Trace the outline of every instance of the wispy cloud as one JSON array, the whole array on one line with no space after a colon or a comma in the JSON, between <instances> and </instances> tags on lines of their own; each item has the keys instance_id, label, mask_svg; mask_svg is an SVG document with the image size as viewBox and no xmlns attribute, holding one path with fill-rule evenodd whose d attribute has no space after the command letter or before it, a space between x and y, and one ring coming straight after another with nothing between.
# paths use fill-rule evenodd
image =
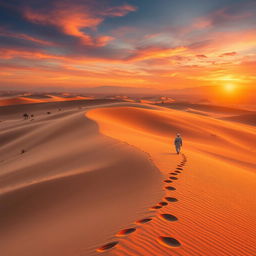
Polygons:
<instances>
[{"instance_id":1,"label":"wispy cloud","mask_svg":"<svg viewBox=\"0 0 256 256\"><path fill-rule=\"evenodd\" d=\"M226 52L228 53L224 53L220 55L218 56L220 57L233 56L237 55L237 52Z\"/></svg>"},{"instance_id":2,"label":"wispy cloud","mask_svg":"<svg viewBox=\"0 0 256 256\"><path fill-rule=\"evenodd\" d=\"M180 1L172 1L172 15L166 14L164 9L158 14L155 5L144 0L138 1L104 0L100 1L88 0L55 0L35 1L29 0L22 3L17 0L8 3L0 0L1 9L0 14L0 50L1 80L2 84L36 83L55 84L63 83L67 86L71 81L79 86L109 84L119 85L128 84L135 86L156 86L160 87L173 86L190 86L224 82L227 77L240 78L232 81L240 83L253 82L256 58L255 1L236 1L232 4L226 0L216 0L216 8L210 7L197 11L196 7L186 20L180 13L174 13ZM161 9L161 3L156 7Z\"/></svg>"}]
</instances>

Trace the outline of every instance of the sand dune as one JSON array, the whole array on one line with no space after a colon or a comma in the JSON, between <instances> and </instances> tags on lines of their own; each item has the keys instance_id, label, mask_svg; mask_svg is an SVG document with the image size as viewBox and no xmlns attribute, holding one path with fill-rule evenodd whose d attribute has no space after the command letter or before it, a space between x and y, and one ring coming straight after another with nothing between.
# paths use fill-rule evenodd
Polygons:
<instances>
[{"instance_id":1,"label":"sand dune","mask_svg":"<svg viewBox=\"0 0 256 256\"><path fill-rule=\"evenodd\" d=\"M254 127L201 115L145 104L103 102L80 109L78 103L66 104L64 112L53 109L51 115L45 115L47 107L54 103L34 104L38 107L34 121L17 119L12 106L6 106L4 121L0 123L0 168L0 200L1 210L0 214L1 230L0 248L3 255L35 256L80 255L84 256L105 255L159 255L163 256L176 255L221 255L254 255L256 251L254 231L256 227L254 194L256 185L255 172L255 139L256 131ZM176 132L180 132L184 140L183 155L174 154L172 142ZM22 105L28 109L30 105Z\"/></svg>"},{"instance_id":2,"label":"sand dune","mask_svg":"<svg viewBox=\"0 0 256 256\"><path fill-rule=\"evenodd\" d=\"M253 125L255 126L256 124L256 112L255 112L251 114L247 114L241 115L231 116L223 118L223 120L233 121L246 124Z\"/></svg>"},{"instance_id":3,"label":"sand dune","mask_svg":"<svg viewBox=\"0 0 256 256\"><path fill-rule=\"evenodd\" d=\"M62 113L63 111L72 109L78 111L82 109L80 108L101 104L108 104L118 102L117 100L103 99L95 99L93 100L88 99L84 100L80 100L62 101L48 102L36 103L32 105L30 104L21 104L17 106L18 105L12 105L0 106L0 121L10 120L23 119L23 115L24 113L28 113L30 115L34 115L35 119L38 116L44 115L48 113L48 112L53 113L60 111Z\"/></svg>"},{"instance_id":4,"label":"sand dune","mask_svg":"<svg viewBox=\"0 0 256 256\"><path fill-rule=\"evenodd\" d=\"M0 106L18 105L23 104L41 103L54 102L65 101L84 100L89 99L93 99L93 97L84 97L80 96L68 97L63 97L51 95L35 96L31 95L33 96L15 97L0 99Z\"/></svg>"},{"instance_id":5,"label":"sand dune","mask_svg":"<svg viewBox=\"0 0 256 256\"><path fill-rule=\"evenodd\" d=\"M146 136L161 139L164 143L165 139L169 140L178 132L181 130L186 139L186 148L193 150L210 154L217 154L227 158L227 162L230 162L233 158L234 162L238 159L244 163L243 167L247 167L253 163L255 154L251 154L253 149L255 153L255 129L252 127L247 127L237 124L230 125L230 123L224 121L174 110L167 110L163 108L153 110L144 108L140 108L136 109L132 107L121 107L119 108L97 109L90 112L95 120L100 120L101 124L106 124L106 130L113 129L114 125L118 127L120 131L116 133L119 139L124 139L131 130L136 132L132 138L139 141L135 145L141 147L141 142L137 138L138 134L144 135L141 140ZM111 124L108 128L108 123Z\"/></svg>"},{"instance_id":6,"label":"sand dune","mask_svg":"<svg viewBox=\"0 0 256 256\"><path fill-rule=\"evenodd\" d=\"M209 104L200 104L185 102L172 102L174 103L170 103L158 104L158 105L173 109L181 110L199 114L212 116L213 117L223 117L237 115L243 115L252 113L252 111L244 108L242 107L235 107L221 106Z\"/></svg>"},{"instance_id":7,"label":"sand dune","mask_svg":"<svg viewBox=\"0 0 256 256\"><path fill-rule=\"evenodd\" d=\"M120 229L132 222L143 217L146 209L156 202L158 198L162 193L159 189L161 175L145 155L133 147L99 134L97 124L85 118L84 111L75 109L60 113L56 112L49 116L43 115L39 116L32 122L26 120L8 121L2 122L0 133L1 146L0 151L0 163L1 167L0 182L0 200L1 210L0 214L1 232L0 246L2 255L45 255L88 255L95 252L98 245L104 243L106 239ZM23 148L25 152L21 153Z\"/></svg>"},{"instance_id":8,"label":"sand dune","mask_svg":"<svg viewBox=\"0 0 256 256\"><path fill-rule=\"evenodd\" d=\"M25 104L38 103L45 102L45 100L41 99L36 99L24 97L15 97L13 98L1 99L0 102L0 106L16 105L21 104Z\"/></svg>"},{"instance_id":9,"label":"sand dune","mask_svg":"<svg viewBox=\"0 0 256 256\"><path fill-rule=\"evenodd\" d=\"M256 205L252 195L255 191L256 180L255 175L255 128L247 127L207 117L174 110L158 109L145 109L126 107L97 109L88 112L87 116L98 122L102 133L112 137L129 143L149 153L153 161L164 175L162 187L165 194L157 206L153 207L154 213L150 222L145 224L115 246L107 255L222 255L254 255L256 251L255 242L256 237L254 230L256 226L255 213ZM170 142L177 131L182 132L185 142L184 153L187 158L183 159L171 153ZM172 166L173 162L177 163L176 169ZM169 204L163 206L162 201Z\"/></svg>"}]
</instances>

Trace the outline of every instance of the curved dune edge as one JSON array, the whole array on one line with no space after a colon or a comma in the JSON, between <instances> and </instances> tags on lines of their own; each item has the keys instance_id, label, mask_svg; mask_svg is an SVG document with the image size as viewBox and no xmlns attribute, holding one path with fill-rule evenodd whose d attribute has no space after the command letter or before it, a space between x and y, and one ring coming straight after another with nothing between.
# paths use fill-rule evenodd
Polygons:
<instances>
[{"instance_id":1,"label":"curved dune edge","mask_svg":"<svg viewBox=\"0 0 256 256\"><path fill-rule=\"evenodd\" d=\"M165 207L165 211L171 210L167 202L172 203L179 201L175 198L165 197L162 199L167 201L162 201L160 202L156 205L149 209L154 211L154 217L142 219L135 222L136 225L138 225L137 227L129 228L124 229L119 231L116 235L116 239L115 240L104 245L96 249L97 252L105 252L115 247L120 241L116 240L119 238L122 237L127 236L135 232L136 232L139 227L139 225L142 225L150 221L152 221L159 224L158 217L164 220L164 221L168 221L172 222L174 221L178 221L178 218L173 215L169 214L160 214L156 211ZM160 235L156 241L165 247L172 248L178 247L182 244L176 239L172 237L161 236ZM185 165L187 161L186 157L182 154L183 159L180 164L177 165L177 169L182 169L178 167L180 166L184 166ZM165 188L167 191L171 189ZM177 190L172 187L173 188L172 190ZM145 231L147 231L147 228L145 228Z\"/></svg>"},{"instance_id":2,"label":"curved dune edge","mask_svg":"<svg viewBox=\"0 0 256 256\"><path fill-rule=\"evenodd\" d=\"M24 256L31 256L60 255L64 256L77 255L92 255L96 253L95 249L114 237L118 231L125 229L130 223L134 223L138 220L141 224L148 222L151 215L148 208L155 204L164 193L158 189L161 185L161 176L158 170L148 158L146 154L135 148L119 141L100 134L97 124L84 116L84 110L78 110L72 111L52 111L50 116L46 114L36 115L33 121L27 120L6 121L0 124L0 136L2 144L0 148L0 203L1 207L0 218L1 226L0 237L1 255ZM105 250L110 247L118 245L112 243L98 250Z\"/></svg>"},{"instance_id":3,"label":"curved dune edge","mask_svg":"<svg viewBox=\"0 0 256 256\"><path fill-rule=\"evenodd\" d=\"M253 170L255 156L253 143L256 132L254 128L244 126L210 118L180 111L163 109L150 109L142 105L142 107L116 107L95 109L88 112L87 116L98 123L102 133L135 146L148 153L152 160L161 171L165 177L163 181L163 187L172 187L176 190L166 190L167 195L162 199L168 202L175 202L175 206L167 206L155 205L154 210L160 215L125 238L118 242L118 246L105 253L105 255L182 255L242 255L253 255L256 250L255 241L256 237L254 231L256 224L254 214L256 207L251 196L255 191L256 186L254 168ZM180 163L175 168L173 164L178 162L180 157L172 153L170 146L170 140L178 132L182 133L185 140L184 154L189 158L185 168ZM170 221L163 219L161 214L169 214L176 217L179 221ZM176 247L169 244L173 237L181 246ZM217 151L222 158L214 156ZM241 159L244 161L238 163L235 159ZM159 236L164 238L159 242Z\"/></svg>"}]
</instances>

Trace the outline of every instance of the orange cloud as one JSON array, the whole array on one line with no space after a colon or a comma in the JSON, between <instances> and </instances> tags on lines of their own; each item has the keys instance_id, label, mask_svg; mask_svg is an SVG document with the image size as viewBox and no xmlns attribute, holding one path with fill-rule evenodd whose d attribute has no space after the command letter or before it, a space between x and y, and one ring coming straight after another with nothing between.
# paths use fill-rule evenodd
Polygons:
<instances>
[{"instance_id":1,"label":"orange cloud","mask_svg":"<svg viewBox=\"0 0 256 256\"><path fill-rule=\"evenodd\" d=\"M237 55L237 52L226 52L228 53L224 53L220 55L218 56L220 57L233 56Z\"/></svg>"},{"instance_id":2,"label":"orange cloud","mask_svg":"<svg viewBox=\"0 0 256 256\"><path fill-rule=\"evenodd\" d=\"M34 42L38 43L38 44L50 46L56 45L56 44L50 41L43 40L26 34L22 33L15 33L9 32L5 30L0 28L0 35L8 37L19 38L19 39L23 39Z\"/></svg>"},{"instance_id":3,"label":"orange cloud","mask_svg":"<svg viewBox=\"0 0 256 256\"><path fill-rule=\"evenodd\" d=\"M207 56L203 54L199 54L195 56L198 58L207 58Z\"/></svg>"},{"instance_id":4,"label":"orange cloud","mask_svg":"<svg viewBox=\"0 0 256 256\"><path fill-rule=\"evenodd\" d=\"M61 56L53 55L45 53L42 51L32 51L13 49L0 49L0 52L1 58L6 59L12 59L16 57L27 59L51 59L64 60L65 58Z\"/></svg>"},{"instance_id":5,"label":"orange cloud","mask_svg":"<svg viewBox=\"0 0 256 256\"><path fill-rule=\"evenodd\" d=\"M150 59L161 58L165 58L169 57L174 56L181 53L186 51L188 49L185 47L167 48L149 47L145 48L137 49L132 55L128 57L128 60L134 61L138 61Z\"/></svg>"},{"instance_id":6,"label":"orange cloud","mask_svg":"<svg viewBox=\"0 0 256 256\"><path fill-rule=\"evenodd\" d=\"M0 34L6 37L22 39L40 44L34 48L30 48L25 45L19 45L20 40L16 40L16 46L5 43L0 49L0 54L5 63L0 60L1 70L1 84L39 85L86 86L110 85L149 86L161 88L176 87L182 87L217 84L226 81L232 81L241 84L255 84L255 59L253 55L256 43L256 29L234 29L226 31L213 29L214 25L219 24L215 17L221 17L221 23L230 20L239 20L242 16L229 17L229 14L221 13L200 19L188 29L184 28L177 28L172 32L145 32L139 27L124 26L115 28L108 33L101 34L96 30L106 17L119 17L136 10L134 6L126 5L96 10L85 6L69 4L60 2L50 10L25 8L22 14L35 26L44 24L57 30L67 41L62 44L49 42L40 38L22 33L7 32L1 29ZM71 36L73 43L67 45ZM118 39L108 45L113 38ZM77 41L83 42L82 46ZM145 47L137 47L141 44ZM177 41L173 35L177 36Z\"/></svg>"},{"instance_id":7,"label":"orange cloud","mask_svg":"<svg viewBox=\"0 0 256 256\"><path fill-rule=\"evenodd\" d=\"M80 38L82 42L86 45L91 46L101 47L106 45L109 41L113 40L113 37L107 35L99 36L94 37L82 30L88 28L95 30L99 24L103 22L105 16L125 16L128 12L137 10L136 8L130 5L126 5L115 7L109 8L102 12L96 13L92 12L89 8L84 5L75 5L64 3L58 2L56 8L45 12L38 10L34 10L30 8L25 8L23 13L26 19L30 21L35 23L50 24L59 27L65 34Z\"/></svg>"}]
</instances>

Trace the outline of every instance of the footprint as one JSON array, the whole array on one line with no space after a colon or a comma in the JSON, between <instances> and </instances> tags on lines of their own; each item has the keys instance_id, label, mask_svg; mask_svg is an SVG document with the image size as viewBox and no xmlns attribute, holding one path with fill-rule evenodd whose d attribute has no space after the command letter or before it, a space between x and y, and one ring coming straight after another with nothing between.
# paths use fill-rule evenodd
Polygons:
<instances>
[{"instance_id":1,"label":"footprint","mask_svg":"<svg viewBox=\"0 0 256 256\"><path fill-rule=\"evenodd\" d=\"M178 170L183 170L183 168L177 167L179 168L175 168Z\"/></svg>"},{"instance_id":2,"label":"footprint","mask_svg":"<svg viewBox=\"0 0 256 256\"><path fill-rule=\"evenodd\" d=\"M177 173L173 172L169 174L173 175L179 175Z\"/></svg>"},{"instance_id":3,"label":"footprint","mask_svg":"<svg viewBox=\"0 0 256 256\"><path fill-rule=\"evenodd\" d=\"M97 249L98 252L103 252L112 248L118 244L118 241L116 241L108 243Z\"/></svg>"},{"instance_id":4,"label":"footprint","mask_svg":"<svg viewBox=\"0 0 256 256\"><path fill-rule=\"evenodd\" d=\"M166 200L170 202L177 202L179 200L173 197L165 197Z\"/></svg>"},{"instance_id":5,"label":"footprint","mask_svg":"<svg viewBox=\"0 0 256 256\"><path fill-rule=\"evenodd\" d=\"M181 173L181 171L176 170L175 173Z\"/></svg>"},{"instance_id":6,"label":"footprint","mask_svg":"<svg viewBox=\"0 0 256 256\"><path fill-rule=\"evenodd\" d=\"M172 191L177 189L171 186L166 186L168 187L164 187L168 190L172 190Z\"/></svg>"},{"instance_id":7,"label":"footprint","mask_svg":"<svg viewBox=\"0 0 256 256\"><path fill-rule=\"evenodd\" d=\"M172 181L170 180L164 180L165 183L172 183Z\"/></svg>"},{"instance_id":8,"label":"footprint","mask_svg":"<svg viewBox=\"0 0 256 256\"><path fill-rule=\"evenodd\" d=\"M155 210L156 209L161 209L163 207L159 205L151 207L151 209Z\"/></svg>"},{"instance_id":9,"label":"footprint","mask_svg":"<svg viewBox=\"0 0 256 256\"><path fill-rule=\"evenodd\" d=\"M136 231L136 228L126 228L128 229L124 229L120 231L115 235L119 236L125 236L130 234Z\"/></svg>"},{"instance_id":10,"label":"footprint","mask_svg":"<svg viewBox=\"0 0 256 256\"><path fill-rule=\"evenodd\" d=\"M160 202L159 205L164 206L168 205L168 203L166 202Z\"/></svg>"},{"instance_id":11,"label":"footprint","mask_svg":"<svg viewBox=\"0 0 256 256\"><path fill-rule=\"evenodd\" d=\"M152 218L146 218L136 221L137 224L143 224L148 222L152 220Z\"/></svg>"},{"instance_id":12,"label":"footprint","mask_svg":"<svg viewBox=\"0 0 256 256\"><path fill-rule=\"evenodd\" d=\"M169 179L174 180L178 180L178 178L176 177L169 177Z\"/></svg>"},{"instance_id":13,"label":"footprint","mask_svg":"<svg viewBox=\"0 0 256 256\"><path fill-rule=\"evenodd\" d=\"M166 220L171 221L176 221L179 219L173 215L169 214L160 214L160 217Z\"/></svg>"},{"instance_id":14,"label":"footprint","mask_svg":"<svg viewBox=\"0 0 256 256\"><path fill-rule=\"evenodd\" d=\"M170 248L175 247L177 247L181 246L180 242L174 238L170 237L167 237L161 236L158 238L158 242L163 245Z\"/></svg>"}]
</instances>

